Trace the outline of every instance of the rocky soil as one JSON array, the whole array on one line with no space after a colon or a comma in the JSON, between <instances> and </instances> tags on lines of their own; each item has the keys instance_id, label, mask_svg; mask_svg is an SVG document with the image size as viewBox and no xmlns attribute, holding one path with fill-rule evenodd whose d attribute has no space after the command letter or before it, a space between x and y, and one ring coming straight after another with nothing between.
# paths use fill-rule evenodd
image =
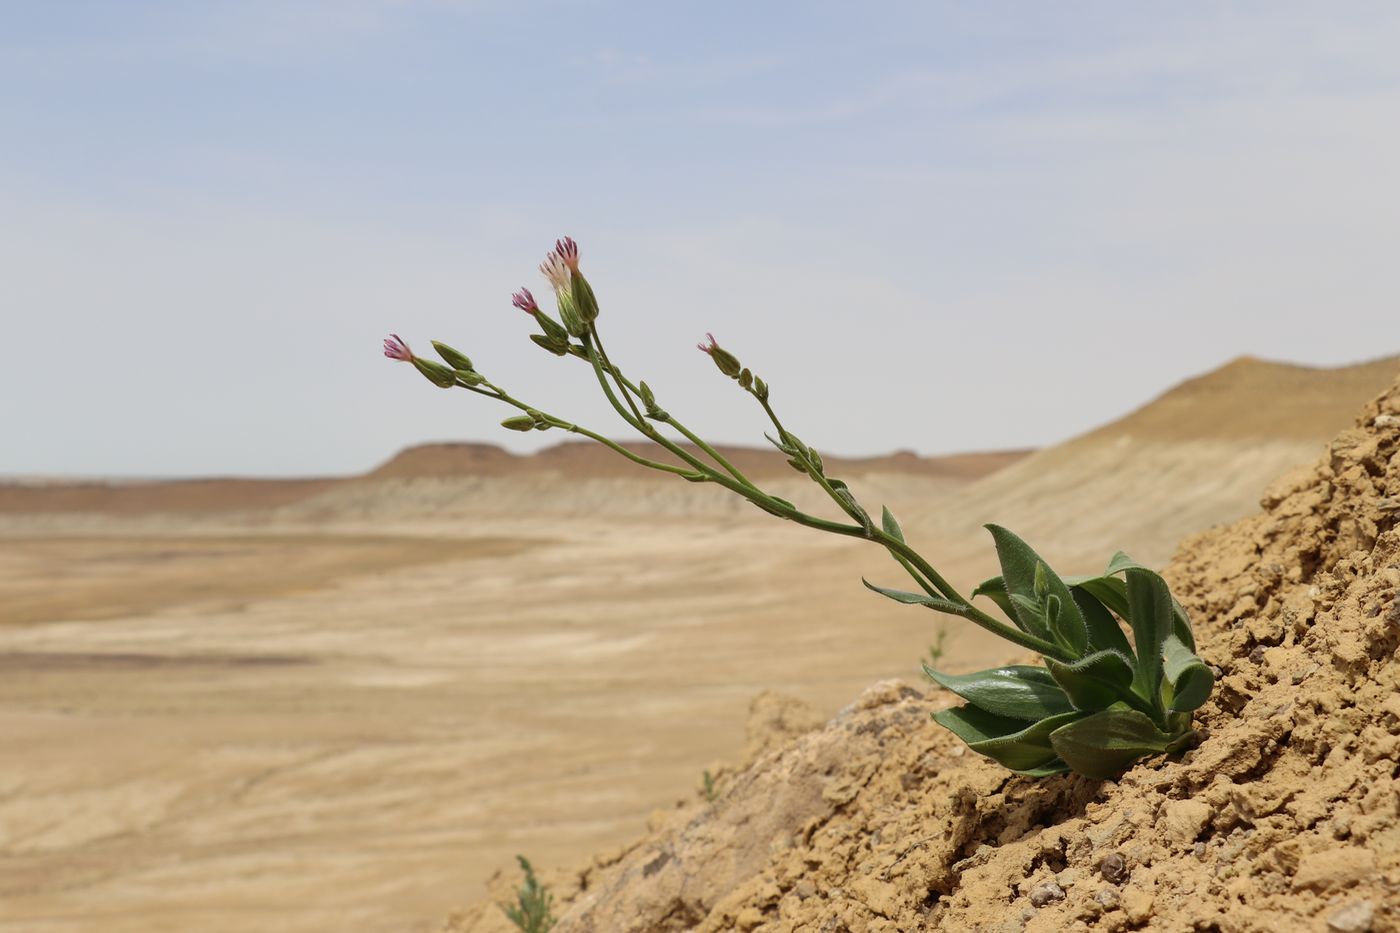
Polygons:
<instances>
[{"instance_id":1,"label":"rocky soil","mask_svg":"<svg viewBox=\"0 0 1400 933\"><path fill-rule=\"evenodd\" d=\"M758 704L752 762L719 775L716 800L693 799L653 816L649 835L576 871L545 876L558 895L556 932L726 931L852 933L908 931L1166 931L1391 933L1400 929L1400 559L1400 387L1398 383L1365 409L1356 426L1337 437L1320 463L1276 483L1262 498L1263 513L1185 541L1165 573L1195 622L1202 657L1220 670L1219 687L1198 717L1201 741L1184 755L1145 759L1113 783L1070 776L1034 780L1010 774L965 749L928 716L951 699L923 684L880 683L821 729L805 731L804 714L770 697ZM486 902L450 920L446 932L512 930L494 905ZM514 875L495 880L496 898L504 899Z\"/></svg>"}]
</instances>

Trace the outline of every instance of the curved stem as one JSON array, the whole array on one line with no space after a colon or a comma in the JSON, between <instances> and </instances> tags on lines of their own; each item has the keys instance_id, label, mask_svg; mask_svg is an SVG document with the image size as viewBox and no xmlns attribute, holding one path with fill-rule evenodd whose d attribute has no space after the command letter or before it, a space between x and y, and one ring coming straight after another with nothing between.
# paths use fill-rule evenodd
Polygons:
<instances>
[{"instance_id":1,"label":"curved stem","mask_svg":"<svg viewBox=\"0 0 1400 933\"><path fill-rule=\"evenodd\" d=\"M722 468L728 472L739 482L757 491L761 491L749 478L711 445L668 414L664 420L699 449L709 456ZM624 377L618 368L611 363L602 345L600 335L595 324L590 326L590 333L597 346L598 353L605 367L617 382L638 421L645 425L646 420L632 401L631 394L642 395L639 387ZM658 439L647 424L644 428L639 424L638 429L654 440Z\"/></svg>"},{"instance_id":2,"label":"curved stem","mask_svg":"<svg viewBox=\"0 0 1400 933\"><path fill-rule=\"evenodd\" d=\"M600 357L607 371L614 377L623 396L635 418L640 422L644 422L644 417L628 390L628 385L615 366L611 363L603 346L600 335L595 322L589 322L588 327L589 333Z\"/></svg>"}]
</instances>

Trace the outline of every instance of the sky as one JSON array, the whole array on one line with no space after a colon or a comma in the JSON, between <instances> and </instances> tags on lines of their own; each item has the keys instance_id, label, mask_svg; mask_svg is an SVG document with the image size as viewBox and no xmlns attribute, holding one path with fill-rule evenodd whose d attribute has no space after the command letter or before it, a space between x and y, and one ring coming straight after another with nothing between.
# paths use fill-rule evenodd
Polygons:
<instances>
[{"instance_id":1,"label":"sky","mask_svg":"<svg viewBox=\"0 0 1400 933\"><path fill-rule=\"evenodd\" d=\"M0 369L0 475L342 474L369 469L406 445L437 440L490 440L521 451L561 440L555 433L513 434L497 426L512 411L461 390L439 390L379 351L391 330L427 356L432 337L454 345L516 397L607 434L625 436L580 362L546 355L527 340L533 323L509 304L521 284L549 295L536 267L557 236L573 235L602 308L599 328L615 361L654 388L662 405L714 441L762 444L762 414L694 348L708 330L767 381L787 425L821 451L851 455L910 449L930 453L1051 444L1123 414L1185 378L1243 355L1335 366L1400 352L1400 4L1362 3L520 2L484 0L260 0L0 2L0 316L9 345Z\"/></svg>"}]
</instances>

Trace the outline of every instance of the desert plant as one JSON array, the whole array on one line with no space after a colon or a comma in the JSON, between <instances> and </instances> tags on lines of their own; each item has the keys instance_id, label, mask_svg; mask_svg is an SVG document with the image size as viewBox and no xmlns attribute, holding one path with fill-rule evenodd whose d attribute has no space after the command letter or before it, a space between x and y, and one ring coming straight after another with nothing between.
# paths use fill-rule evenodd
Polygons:
<instances>
[{"instance_id":1,"label":"desert plant","mask_svg":"<svg viewBox=\"0 0 1400 933\"><path fill-rule=\"evenodd\" d=\"M511 922L525 933L548 933L558 921L552 916L553 894L538 882L531 864L523 855L517 855L517 860L525 876L518 891L516 904L502 904L502 909Z\"/></svg>"},{"instance_id":2,"label":"desert plant","mask_svg":"<svg viewBox=\"0 0 1400 933\"><path fill-rule=\"evenodd\" d=\"M713 775L709 770L705 770L702 775L702 793L707 803L714 803L717 799L717 791L715 779Z\"/></svg>"},{"instance_id":3,"label":"desert plant","mask_svg":"<svg viewBox=\"0 0 1400 933\"><path fill-rule=\"evenodd\" d=\"M940 664L945 654L945 644L948 634L948 630L944 621L940 620L936 626L934 640L928 647L928 658L923 667L932 667Z\"/></svg>"},{"instance_id":4,"label":"desert plant","mask_svg":"<svg viewBox=\"0 0 1400 933\"><path fill-rule=\"evenodd\" d=\"M1003 573L964 596L912 547L888 507L876 521L843 481L828 474L821 455L786 427L771 405L769 385L709 336L698 348L762 408L776 435L765 435L794 469L820 487L843 516L839 521L809 513L758 485L663 406L647 382L630 380L606 353L598 329L599 306L591 286L580 270L577 244L569 238L558 241L540 268L555 290L559 322L549 316L524 287L511 298L515 306L534 318L541 331L530 338L549 353L585 362L611 406L626 423L675 459L659 461L517 398L479 372L467 356L434 340L441 363L416 356L396 334L385 341L385 355L411 364L440 388L458 387L519 410L501 424L512 431L557 430L588 437L641 466L730 490L770 514L816 530L871 541L888 551L919 588L912 592L865 584L891 600L962 618L1044 658L1044 666L1012 665L966 675L949 675L925 666L930 677L968 702L965 706L939 711L933 717L976 751L1017 772L1039 776L1072 771L1092 777L1113 777L1140 756L1177 750L1192 739L1191 716L1213 690L1213 673L1196 655L1189 619L1160 576L1119 553L1101 575L1061 578L1022 540L1001 526L988 525ZM971 601L982 595L1005 615L1004 622ZM664 426L691 444L688 448L662 431ZM1131 645L1119 623L1120 618L1133 634Z\"/></svg>"}]
</instances>

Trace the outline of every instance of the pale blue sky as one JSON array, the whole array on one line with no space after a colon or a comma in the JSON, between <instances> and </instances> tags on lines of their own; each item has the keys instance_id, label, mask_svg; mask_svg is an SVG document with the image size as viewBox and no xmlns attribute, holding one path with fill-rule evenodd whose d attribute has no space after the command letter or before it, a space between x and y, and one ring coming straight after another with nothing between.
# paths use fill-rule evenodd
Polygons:
<instances>
[{"instance_id":1,"label":"pale blue sky","mask_svg":"<svg viewBox=\"0 0 1400 933\"><path fill-rule=\"evenodd\" d=\"M322 473L364 470L410 442L470 438L520 445L555 441L496 429L506 412L464 392L442 392L378 355L380 338L392 329L426 352L430 336L455 344L516 395L616 434L582 367L539 352L508 295L522 284L547 293L534 268L556 235L573 234L604 308L605 338L627 370L650 379L667 407L720 440L762 442L760 418L692 346L708 329L774 384L775 399L803 438L829 452L942 451L1047 444L1112 418L1183 378L1243 353L1328 365L1400 352L1400 179L1400 6L1387 3L524 3L412 0L0 3L0 305L10 346L0 373L0 474Z\"/></svg>"}]
</instances>

